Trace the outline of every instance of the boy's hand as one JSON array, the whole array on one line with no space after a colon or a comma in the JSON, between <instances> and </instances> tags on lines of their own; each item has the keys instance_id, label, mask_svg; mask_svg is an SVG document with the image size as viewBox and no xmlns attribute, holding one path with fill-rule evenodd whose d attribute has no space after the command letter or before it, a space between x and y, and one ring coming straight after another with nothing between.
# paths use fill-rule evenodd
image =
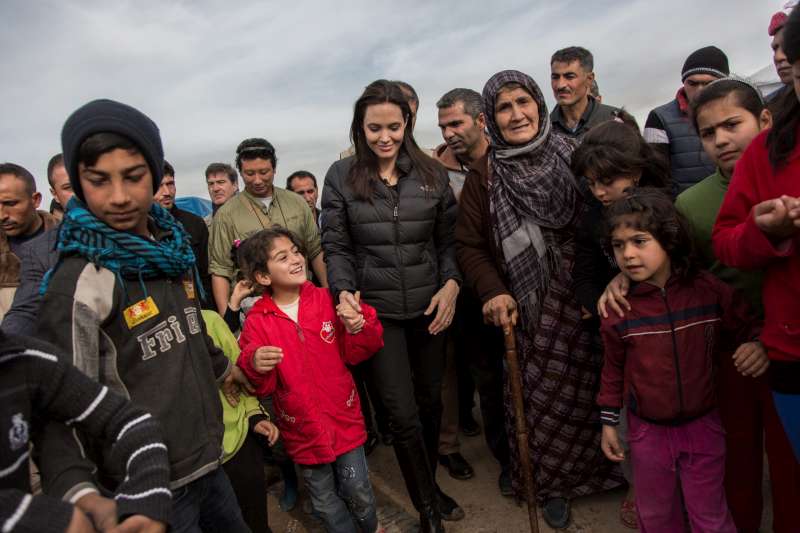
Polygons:
<instances>
[{"instance_id":1,"label":"boy's hand","mask_svg":"<svg viewBox=\"0 0 800 533\"><path fill-rule=\"evenodd\" d=\"M76 505L80 510L84 512L93 523L95 528L100 531L106 531L111 529L117 525L117 509L116 502L112 499L106 498L97 493L92 492L85 495L77 500Z\"/></svg>"},{"instance_id":2,"label":"boy's hand","mask_svg":"<svg viewBox=\"0 0 800 533\"><path fill-rule=\"evenodd\" d=\"M81 509L77 507L73 507L73 511L71 519L67 529L65 533L94 533L95 529L91 521Z\"/></svg>"},{"instance_id":3,"label":"boy's hand","mask_svg":"<svg viewBox=\"0 0 800 533\"><path fill-rule=\"evenodd\" d=\"M165 524L143 515L132 515L126 519L120 524L111 530L110 533L165 533L167 529Z\"/></svg>"},{"instance_id":4,"label":"boy's hand","mask_svg":"<svg viewBox=\"0 0 800 533\"><path fill-rule=\"evenodd\" d=\"M607 425L603 425L602 430L601 449L609 460L616 462L622 462L625 458L625 453L620 443L616 427Z\"/></svg>"},{"instance_id":5,"label":"boy's hand","mask_svg":"<svg viewBox=\"0 0 800 533\"><path fill-rule=\"evenodd\" d=\"M630 311L630 305L625 297L628 291L630 282L628 278L623 273L619 273L609 283L598 301L597 308L598 314L604 318L608 318L607 305L621 318L625 316L624 306L626 311Z\"/></svg>"},{"instance_id":6,"label":"boy's hand","mask_svg":"<svg viewBox=\"0 0 800 533\"><path fill-rule=\"evenodd\" d=\"M734 363L738 371L744 376L759 377L765 373L769 365L769 359L761 343L756 341L742 344L736 351L733 356Z\"/></svg>"},{"instance_id":7,"label":"boy's hand","mask_svg":"<svg viewBox=\"0 0 800 533\"><path fill-rule=\"evenodd\" d=\"M753 207L753 213L754 221L757 227L774 242L779 242L791 237L797 232L798 228L796 222L800 216L800 210L797 199L784 195L779 198L763 201Z\"/></svg>"},{"instance_id":8,"label":"boy's hand","mask_svg":"<svg viewBox=\"0 0 800 533\"><path fill-rule=\"evenodd\" d=\"M262 420L254 426L253 431L262 435L266 437L270 446L273 446L276 442L278 438L280 433L278 428L270 421L266 420Z\"/></svg>"},{"instance_id":9,"label":"boy's hand","mask_svg":"<svg viewBox=\"0 0 800 533\"><path fill-rule=\"evenodd\" d=\"M252 361L252 365L256 372L262 373L266 373L272 370L282 361L283 357L282 349L274 346L262 346L255 351Z\"/></svg>"},{"instance_id":10,"label":"boy's hand","mask_svg":"<svg viewBox=\"0 0 800 533\"><path fill-rule=\"evenodd\" d=\"M353 334L360 332L364 325L365 321L361 313L360 304L360 291L357 291L352 298L344 299L336 308L337 314L347 329L348 333Z\"/></svg>"},{"instance_id":11,"label":"boy's hand","mask_svg":"<svg viewBox=\"0 0 800 533\"><path fill-rule=\"evenodd\" d=\"M239 311L241 307L241 301L252 294L254 290L254 288L251 282L247 280L241 280L235 284L229 300L229 308L234 311Z\"/></svg>"},{"instance_id":12,"label":"boy's hand","mask_svg":"<svg viewBox=\"0 0 800 533\"><path fill-rule=\"evenodd\" d=\"M234 407L238 405L240 395L242 390L254 395L255 389L238 366L233 366L231 371L225 379L220 387L223 394L230 405Z\"/></svg>"}]
</instances>

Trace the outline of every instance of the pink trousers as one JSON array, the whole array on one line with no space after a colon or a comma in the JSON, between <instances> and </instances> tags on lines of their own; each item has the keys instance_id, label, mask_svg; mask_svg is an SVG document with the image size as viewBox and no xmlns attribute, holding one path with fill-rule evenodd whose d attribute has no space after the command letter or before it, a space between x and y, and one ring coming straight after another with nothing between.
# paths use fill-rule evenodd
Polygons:
<instances>
[{"instance_id":1,"label":"pink trousers","mask_svg":"<svg viewBox=\"0 0 800 533\"><path fill-rule=\"evenodd\" d=\"M642 533L681 533L686 531L681 492L693 533L736 533L736 529L727 505L724 487L725 461L725 434L717 411L679 426L658 425L647 422L628 411L628 437L636 486L636 505L639 518L639 528Z\"/></svg>"}]
</instances>

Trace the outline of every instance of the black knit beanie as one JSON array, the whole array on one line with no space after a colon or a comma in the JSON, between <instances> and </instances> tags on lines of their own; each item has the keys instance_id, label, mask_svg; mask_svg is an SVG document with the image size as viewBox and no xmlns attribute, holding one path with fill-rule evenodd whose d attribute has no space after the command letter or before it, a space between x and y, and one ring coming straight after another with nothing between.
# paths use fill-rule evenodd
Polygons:
<instances>
[{"instance_id":1,"label":"black knit beanie","mask_svg":"<svg viewBox=\"0 0 800 533\"><path fill-rule=\"evenodd\" d=\"M708 46L697 50L688 56L683 66L681 76L681 82L685 81L689 76L697 74L708 74L720 78L729 76L729 68L728 59L724 52L715 46Z\"/></svg>"},{"instance_id":2,"label":"black knit beanie","mask_svg":"<svg viewBox=\"0 0 800 533\"><path fill-rule=\"evenodd\" d=\"M157 125L144 114L131 106L107 99L99 99L85 104L70 115L63 127L61 136L64 162L74 193L81 201L85 200L80 183L78 170L80 145L90 136L97 133L114 133L128 138L136 145L148 164L153 178L153 192L158 190L163 176L164 158L161 140Z\"/></svg>"}]
</instances>

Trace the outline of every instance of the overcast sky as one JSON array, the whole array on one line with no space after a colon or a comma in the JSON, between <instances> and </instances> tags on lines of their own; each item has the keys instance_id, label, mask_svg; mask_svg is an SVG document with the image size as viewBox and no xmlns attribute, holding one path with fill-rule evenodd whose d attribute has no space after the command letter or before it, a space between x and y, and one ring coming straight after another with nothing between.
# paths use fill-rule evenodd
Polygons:
<instances>
[{"instance_id":1,"label":"overcast sky","mask_svg":"<svg viewBox=\"0 0 800 533\"><path fill-rule=\"evenodd\" d=\"M40 191L46 191L46 162L60 147L60 131L66 117L84 102L105 96L140 108L159 125L167 157L176 167L178 194L207 197L203 172L209 161L232 162L236 145L246 137L265 137L276 146L278 159L276 183L282 187L288 174L303 167L322 179L329 166L347 146L353 104L366 84L378 78L402 79L414 85L422 99L415 133L420 145L431 147L440 143L435 102L446 90L461 86L481 91L486 80L500 69L515 68L534 76L553 105L549 81L549 58L556 49L576 44L592 50L603 103L625 107L642 121L650 109L673 98L680 83L680 69L688 53L712 43L727 52L733 72L748 76L772 61L766 27L784 0L670 0L533 2L493 0L373 1L212 2L208 1L106 1L1 0L0 160L21 163L36 176Z\"/></svg>"}]
</instances>

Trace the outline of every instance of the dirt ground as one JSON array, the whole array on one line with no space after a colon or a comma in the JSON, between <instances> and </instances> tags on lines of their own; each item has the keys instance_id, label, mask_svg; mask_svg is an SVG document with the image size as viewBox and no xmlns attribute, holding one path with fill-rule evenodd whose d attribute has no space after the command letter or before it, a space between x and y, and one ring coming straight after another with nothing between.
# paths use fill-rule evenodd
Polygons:
<instances>
[{"instance_id":1,"label":"dirt ground","mask_svg":"<svg viewBox=\"0 0 800 533\"><path fill-rule=\"evenodd\" d=\"M467 516L459 522L445 522L447 533L521 533L530 531L526 507L500 495L497 486L499 467L490 454L481 435L474 437L460 437L462 453L475 469L475 476L471 480L462 481L451 478L443 468L437 469L437 478L443 490L459 502ZM378 515L388 533L409 533L418 531L418 518L406 494L405 487L391 447L379 445L368 459L371 472L371 477L378 504ZM587 532L604 533L633 531L622 526L618 518L619 506L625 491L619 490L573 501L571 526L561 531L572 533ZM283 483L277 482L270 487L268 496L270 525L274 533L320 533L324 531L312 516L304 512L302 502L307 496L302 492L296 508L290 513L281 512L277 504ZM770 531L769 505L765 505L765 515L762 531ZM554 531L546 525L539 514L540 533L548 533ZM765 485L765 496L769 502L769 489Z\"/></svg>"}]
</instances>

